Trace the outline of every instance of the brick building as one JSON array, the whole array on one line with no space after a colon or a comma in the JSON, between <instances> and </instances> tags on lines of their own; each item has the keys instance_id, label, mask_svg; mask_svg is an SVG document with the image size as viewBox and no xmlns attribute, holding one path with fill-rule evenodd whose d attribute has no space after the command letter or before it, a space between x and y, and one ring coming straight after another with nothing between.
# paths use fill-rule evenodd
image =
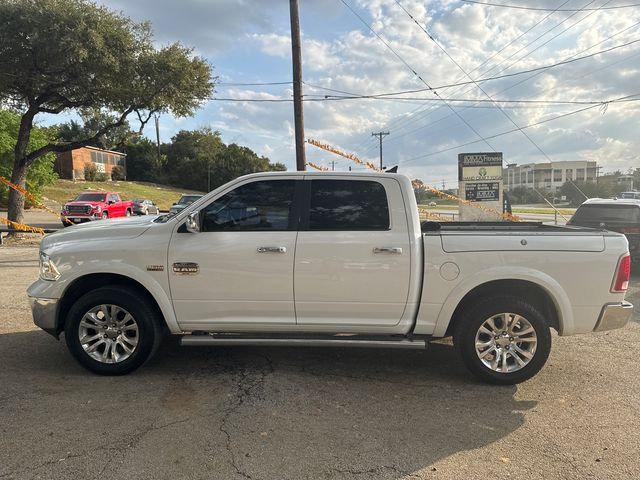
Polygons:
<instances>
[{"instance_id":1,"label":"brick building","mask_svg":"<svg viewBox=\"0 0 640 480\"><path fill-rule=\"evenodd\" d=\"M123 173L126 179L126 154L87 146L67 152L58 153L55 164L55 170L62 179L85 180L84 171L85 165L90 164L94 164L98 172L106 173L110 180L112 171L114 166L119 166L123 169Z\"/></svg>"}]
</instances>

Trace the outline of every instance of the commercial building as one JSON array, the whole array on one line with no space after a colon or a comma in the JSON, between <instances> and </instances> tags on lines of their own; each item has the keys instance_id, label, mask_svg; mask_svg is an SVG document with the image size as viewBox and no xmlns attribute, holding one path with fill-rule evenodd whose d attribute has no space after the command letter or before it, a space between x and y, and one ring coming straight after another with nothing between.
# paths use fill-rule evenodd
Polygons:
<instances>
[{"instance_id":1,"label":"commercial building","mask_svg":"<svg viewBox=\"0 0 640 480\"><path fill-rule=\"evenodd\" d=\"M106 173L110 180L114 166L119 166L123 170L123 174L126 178L126 154L119 152L111 151L88 146L76 149L71 151L58 153L55 164L55 170L61 179L81 180L85 180L85 166L89 164L93 164L98 172Z\"/></svg>"},{"instance_id":2,"label":"commercial building","mask_svg":"<svg viewBox=\"0 0 640 480\"><path fill-rule=\"evenodd\" d=\"M534 163L520 165L516 164L507 164L507 167L503 169L503 175L504 185L507 190L511 190L518 187L534 188L539 190L543 189L555 192L567 181L588 182L595 183L597 179L597 162L593 161L560 161L556 162Z\"/></svg>"}]
</instances>

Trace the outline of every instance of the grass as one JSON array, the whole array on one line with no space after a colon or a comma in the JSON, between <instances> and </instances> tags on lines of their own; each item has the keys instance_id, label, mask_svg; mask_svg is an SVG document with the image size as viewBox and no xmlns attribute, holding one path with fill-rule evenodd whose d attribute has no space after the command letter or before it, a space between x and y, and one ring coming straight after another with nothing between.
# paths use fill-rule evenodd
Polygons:
<instances>
[{"instance_id":1,"label":"grass","mask_svg":"<svg viewBox=\"0 0 640 480\"><path fill-rule=\"evenodd\" d=\"M43 196L62 205L66 202L76 197L78 194L88 190L97 191L111 191L118 192L123 199L127 200L131 200L135 198L147 198L155 201L161 210L168 210L173 202L177 201L183 193L188 194L203 194L203 192L181 189L173 187L144 182L123 181L101 182L59 180L54 184L43 189Z\"/></svg>"}]
</instances>

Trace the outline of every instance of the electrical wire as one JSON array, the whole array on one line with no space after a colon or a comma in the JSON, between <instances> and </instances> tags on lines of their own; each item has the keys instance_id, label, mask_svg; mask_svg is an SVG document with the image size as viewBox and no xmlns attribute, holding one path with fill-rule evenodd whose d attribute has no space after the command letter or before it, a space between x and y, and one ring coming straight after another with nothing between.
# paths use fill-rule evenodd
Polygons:
<instances>
[{"instance_id":1,"label":"electrical wire","mask_svg":"<svg viewBox=\"0 0 640 480\"><path fill-rule=\"evenodd\" d=\"M579 113L599 107L602 107L618 103L626 99L633 97L640 96L640 92L636 94L621 97L604 102L600 105L592 105L570 112L546 119L531 123L521 127L523 129L534 127L543 124L559 119L575 115ZM471 145L481 142L478 140L474 140L468 142L434 152L429 153L410 158L406 160L401 160L398 164L406 164L421 159L447 152ZM488 136L487 139L492 139L512 133L518 132L520 129L512 129L500 133Z\"/></svg>"},{"instance_id":2,"label":"electrical wire","mask_svg":"<svg viewBox=\"0 0 640 480\"><path fill-rule=\"evenodd\" d=\"M551 11L566 12L585 11L598 10L596 9L582 9L578 10L574 9L555 9L555 10L547 8L522 6L505 4L499 4L487 2L483 2L475 0L459 0L465 3L482 5L486 6L506 8L533 11ZM610 10L628 8L636 7L640 6L640 4L629 4L625 5L620 5L605 7L601 10Z\"/></svg>"},{"instance_id":3,"label":"electrical wire","mask_svg":"<svg viewBox=\"0 0 640 480\"><path fill-rule=\"evenodd\" d=\"M411 71L427 88L431 89L430 85L388 44L382 37L344 0L339 0L378 38L378 39ZM444 101L445 105L456 114L460 120L479 137L483 140L485 144L493 150L495 150L488 141L484 140L484 137L448 103ZM433 90L434 95L439 96L437 92Z\"/></svg>"}]
</instances>

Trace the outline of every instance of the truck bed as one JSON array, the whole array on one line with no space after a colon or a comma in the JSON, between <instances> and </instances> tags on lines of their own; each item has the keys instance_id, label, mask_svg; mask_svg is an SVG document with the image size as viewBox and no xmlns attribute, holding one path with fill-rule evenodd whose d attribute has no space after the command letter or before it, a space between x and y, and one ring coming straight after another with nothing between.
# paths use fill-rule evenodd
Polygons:
<instances>
[{"instance_id":1,"label":"truck bed","mask_svg":"<svg viewBox=\"0 0 640 480\"><path fill-rule=\"evenodd\" d=\"M539 222L511 222L507 221L495 222L443 222L425 221L421 223L421 230L423 234L436 234L448 232L467 232L471 233L490 232L525 232L530 233L535 232L542 233L546 232L551 233L576 233L580 232L589 233L602 232L602 230L584 227L568 226L550 225Z\"/></svg>"}]
</instances>

